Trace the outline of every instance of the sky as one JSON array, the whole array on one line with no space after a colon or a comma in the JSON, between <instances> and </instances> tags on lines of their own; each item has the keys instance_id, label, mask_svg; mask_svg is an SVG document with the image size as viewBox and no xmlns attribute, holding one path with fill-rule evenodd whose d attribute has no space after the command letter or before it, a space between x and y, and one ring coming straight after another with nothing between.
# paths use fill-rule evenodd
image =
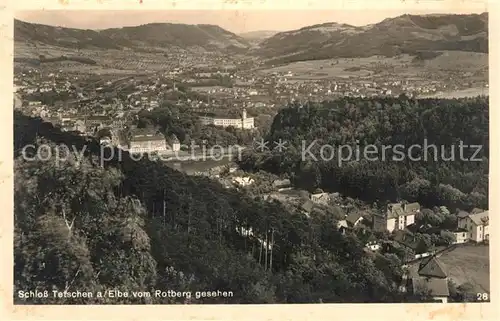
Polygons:
<instances>
[{"instance_id":1,"label":"sky","mask_svg":"<svg viewBox=\"0 0 500 321\"><path fill-rule=\"evenodd\" d=\"M404 8L389 10L274 10L173 10L163 11L141 10L123 10L119 11L103 10L98 11L92 10L53 10L17 11L14 17L24 21L64 27L92 29L101 29L128 26L134 26L156 22L163 22L193 24L213 24L235 33L240 33L263 30L278 31L294 30L307 26L329 22L345 23L358 26L380 22L385 18L394 17L405 14L419 14L452 13L462 14L471 13L481 13L486 11L484 6L478 6L444 11L439 9L429 10L404 10Z\"/></svg>"}]
</instances>

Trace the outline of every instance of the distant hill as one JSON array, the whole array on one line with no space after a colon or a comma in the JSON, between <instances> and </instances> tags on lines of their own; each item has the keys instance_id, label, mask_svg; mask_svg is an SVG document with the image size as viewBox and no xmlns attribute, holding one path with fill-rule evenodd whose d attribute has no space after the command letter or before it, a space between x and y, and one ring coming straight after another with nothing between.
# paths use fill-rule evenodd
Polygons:
<instances>
[{"instance_id":1,"label":"distant hill","mask_svg":"<svg viewBox=\"0 0 500 321\"><path fill-rule=\"evenodd\" d=\"M132 27L115 28L102 30L89 30L60 27L36 24L15 20L14 27L14 41L19 42L36 43L78 49L116 49L129 48L142 50L146 47L163 47L176 46L181 48L200 47L206 50L225 50L233 52L246 51L249 46L248 42L235 34L214 25L195 25L164 23L154 23Z\"/></svg>"},{"instance_id":2,"label":"distant hill","mask_svg":"<svg viewBox=\"0 0 500 321\"><path fill-rule=\"evenodd\" d=\"M116 28L101 30L91 30L57 27L31 23L15 20L14 38L16 42L32 44L42 44L75 49L118 49L129 48L136 51L159 52L167 48L178 47L185 49L194 48L231 53L246 53L262 57L270 62L284 63L307 60L364 57L379 55L391 57L401 54L409 54L423 58L436 55L435 51L464 51L488 53L488 13L464 15L404 15L394 18L385 19L379 23L360 27L332 22L285 32L259 31L237 35L214 25L195 25L164 23L154 23L131 27Z\"/></svg>"},{"instance_id":3,"label":"distant hill","mask_svg":"<svg viewBox=\"0 0 500 321\"><path fill-rule=\"evenodd\" d=\"M239 36L245 39L254 41L257 40L262 40L273 36L276 34L280 32L278 31L266 30L263 30L259 31L253 31L244 33L240 33Z\"/></svg>"},{"instance_id":4,"label":"distant hill","mask_svg":"<svg viewBox=\"0 0 500 321\"><path fill-rule=\"evenodd\" d=\"M379 23L360 27L345 24L329 23L311 26L296 30L278 33L260 43L260 48L253 53L282 62L288 62L306 60L327 59L339 57L366 57L375 55L392 56L405 53L414 55L421 51L456 50L488 53L488 13L483 14L457 15L404 15L394 18L388 18Z\"/></svg>"}]
</instances>

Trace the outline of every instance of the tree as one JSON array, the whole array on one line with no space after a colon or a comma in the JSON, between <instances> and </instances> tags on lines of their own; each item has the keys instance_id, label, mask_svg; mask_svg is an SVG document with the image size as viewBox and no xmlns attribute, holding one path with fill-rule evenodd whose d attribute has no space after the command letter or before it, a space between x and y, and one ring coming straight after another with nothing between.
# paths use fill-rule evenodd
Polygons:
<instances>
[{"instance_id":1,"label":"tree","mask_svg":"<svg viewBox=\"0 0 500 321\"><path fill-rule=\"evenodd\" d=\"M437 213L429 209L422 209L420 213L417 214L416 219L419 223L420 224L428 224L434 227L440 226L443 222L444 221L444 217L441 213Z\"/></svg>"},{"instance_id":2,"label":"tree","mask_svg":"<svg viewBox=\"0 0 500 321\"><path fill-rule=\"evenodd\" d=\"M15 261L19 268L17 280L18 288L30 288L34 287L64 291L74 287L80 290L95 291L106 288L146 290L155 283L156 263L149 253L149 239L144 229L144 208L131 198L118 198L110 192L119 184L122 176L117 170L93 166L87 159L77 160L74 154L61 152L61 147L50 146L53 156L58 149L59 158L53 157L46 162L38 160L28 161L20 157L15 162L17 186L15 190L16 203L15 208L15 225L20 233L30 236L18 239ZM64 299L71 303L86 303L83 298L73 299Z\"/></svg>"},{"instance_id":3,"label":"tree","mask_svg":"<svg viewBox=\"0 0 500 321\"><path fill-rule=\"evenodd\" d=\"M332 215L312 215L308 217L277 202L267 202L235 189L228 189L207 178L189 176L146 158L136 161L127 153L102 163L101 148L96 140L72 135L43 122L16 113L14 130L15 180L14 190L15 200L14 222L15 226L15 289L33 289L37 287L78 288L100 291L110 288L143 291L173 288L185 291L195 291L199 289L226 289L235 292L232 298L203 298L199 303L356 302L401 302L397 294L398 262L395 256L385 255L378 263L375 255L364 250L363 236L352 233L343 235L334 229ZM355 196L369 191L370 203L376 201L382 205L395 195L399 186L419 175L426 177L416 166L410 174L405 168L362 162L357 165L337 166L325 163L317 164L324 190L336 188L352 198L345 202L357 209L366 205ZM277 170L300 176L301 160L297 155L280 155L266 153L249 155L248 167L253 170ZM366 130L355 125L372 109L347 101L345 113L346 118L338 119L333 139L351 141ZM20 152L26 144L48 144L52 153L64 144L85 151L80 158L68 151L61 153L58 161L24 160ZM291 115L278 116L286 123L286 117L296 116L305 129L320 126L322 119L339 113L331 108L321 111L312 106L307 106ZM120 299L100 299L98 303L181 303L171 298L153 298L149 300L128 297ZM411 249L386 242L383 251L392 252L404 263L415 254ZM407 124L410 119L387 119L387 129L396 130L396 124ZM262 240L271 240L272 250L266 256ZM427 247L430 240L428 236L416 234ZM284 132L292 135L296 127L290 127ZM305 130L299 139L309 138ZM192 134L189 129L181 128L186 134ZM386 117L382 111L376 117Z\"/></svg>"},{"instance_id":4,"label":"tree","mask_svg":"<svg viewBox=\"0 0 500 321\"><path fill-rule=\"evenodd\" d=\"M292 105L288 108L280 110L276 116L265 140L272 141L285 140L296 146L301 146L303 142L319 142L310 150L314 155L318 155L323 144L335 146L350 144L353 151L373 143L380 151L383 145L404 145L421 144L425 140L436 146L448 146L454 144L461 137L467 136L478 144L484 146L488 136L488 125L484 120L488 117L488 102L483 98L468 100L412 100L402 96L398 98L379 98L369 99L347 98L319 104ZM481 154L483 161L479 165L464 161L450 162L441 162L434 160L434 156L439 157L439 151L433 152L432 147L426 155L423 151L413 150L414 160L406 159L395 162L373 161L338 164L338 156L330 161L318 162L318 176L312 171L307 159L302 159L302 150L295 151L295 163L282 162L273 157L256 157L252 168L267 170L277 174L287 172L293 174L299 186L313 190L318 187L328 192L337 192L369 202L393 202L400 198L418 202L428 208L445 205L452 211L458 208L469 210L487 203L487 182L489 148L485 147ZM385 160L400 156L394 150L385 152Z\"/></svg>"},{"instance_id":5,"label":"tree","mask_svg":"<svg viewBox=\"0 0 500 321\"><path fill-rule=\"evenodd\" d=\"M450 245L454 243L456 239L454 234L448 231L445 231L441 233L441 239L440 237L442 244L439 245Z\"/></svg>"},{"instance_id":6,"label":"tree","mask_svg":"<svg viewBox=\"0 0 500 321\"><path fill-rule=\"evenodd\" d=\"M440 206L438 210L438 213L442 215L442 216L446 216L450 215L450 213L449 209L445 206Z\"/></svg>"},{"instance_id":7,"label":"tree","mask_svg":"<svg viewBox=\"0 0 500 321\"><path fill-rule=\"evenodd\" d=\"M456 300L460 302L470 302L475 300L477 290L476 292L472 283L466 282L457 287L456 292Z\"/></svg>"},{"instance_id":8,"label":"tree","mask_svg":"<svg viewBox=\"0 0 500 321\"><path fill-rule=\"evenodd\" d=\"M431 184L428 180L420 178L416 178L411 181L401 186L401 194L402 198L412 201L417 201L421 202L422 200L426 198L431 191Z\"/></svg>"},{"instance_id":9,"label":"tree","mask_svg":"<svg viewBox=\"0 0 500 321\"><path fill-rule=\"evenodd\" d=\"M430 236L426 234L416 234L417 244L415 248L415 253L419 254L428 252L432 244Z\"/></svg>"}]
</instances>

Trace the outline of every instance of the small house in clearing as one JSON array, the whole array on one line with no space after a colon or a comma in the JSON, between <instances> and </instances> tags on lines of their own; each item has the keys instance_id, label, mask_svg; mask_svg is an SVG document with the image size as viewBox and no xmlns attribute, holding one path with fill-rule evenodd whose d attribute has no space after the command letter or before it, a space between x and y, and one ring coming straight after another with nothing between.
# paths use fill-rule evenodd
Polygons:
<instances>
[{"instance_id":1,"label":"small house in clearing","mask_svg":"<svg viewBox=\"0 0 500 321\"><path fill-rule=\"evenodd\" d=\"M281 180L276 180L272 182L273 187L279 190L282 189L290 188L291 186L291 181L288 179L285 179Z\"/></svg>"},{"instance_id":2,"label":"small house in clearing","mask_svg":"<svg viewBox=\"0 0 500 321\"><path fill-rule=\"evenodd\" d=\"M325 204L325 205L329 203L330 201L330 196L329 194L324 192L319 192L321 193L314 193L310 195L311 202L312 201L316 203Z\"/></svg>"}]
</instances>

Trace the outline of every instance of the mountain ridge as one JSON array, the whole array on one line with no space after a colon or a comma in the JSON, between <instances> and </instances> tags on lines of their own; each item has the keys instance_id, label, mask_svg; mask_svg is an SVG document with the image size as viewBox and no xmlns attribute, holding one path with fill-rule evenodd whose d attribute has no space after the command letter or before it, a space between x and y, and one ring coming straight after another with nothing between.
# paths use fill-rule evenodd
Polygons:
<instances>
[{"instance_id":1,"label":"mountain ridge","mask_svg":"<svg viewBox=\"0 0 500 321\"><path fill-rule=\"evenodd\" d=\"M293 30L282 32L258 39L251 39L251 33L235 34L216 25L207 24L151 23L135 26L97 30L50 26L15 20L14 37L15 42L38 43L67 48L84 49L131 49L139 51L147 49L176 47L184 49L199 48L210 51L245 54L259 57L272 63L288 63L297 61L340 58L348 58L378 56L396 56L400 54L418 55L422 52L431 51L466 51L488 53L488 12L480 14L468 14L462 15L450 14L411 15L407 14L392 18L387 18L377 23L363 26L355 26L343 23L330 22L308 26Z\"/></svg>"},{"instance_id":2,"label":"mountain ridge","mask_svg":"<svg viewBox=\"0 0 500 321\"><path fill-rule=\"evenodd\" d=\"M160 47L177 46L182 48L197 47L202 47L207 50L228 50L233 51L237 48L246 49L249 45L247 41L235 34L215 25L203 24L194 25L171 23L150 23L131 27L111 28L98 30L71 28L45 25L27 22L16 19L14 23L14 40L20 42L36 42L60 47L84 49L107 49L140 48L145 46L154 47Z\"/></svg>"},{"instance_id":3,"label":"mountain ridge","mask_svg":"<svg viewBox=\"0 0 500 321\"><path fill-rule=\"evenodd\" d=\"M363 57L379 55L386 56L394 56L405 53L410 54L416 54L421 51L457 50L488 53L488 13L481 14L455 15L411 15L407 14L392 18L385 19L378 23L362 26L355 26L337 23L327 23L314 25L294 30L279 33L261 42L256 53L266 58L275 60L279 62L291 62L305 60Z\"/></svg>"}]
</instances>

